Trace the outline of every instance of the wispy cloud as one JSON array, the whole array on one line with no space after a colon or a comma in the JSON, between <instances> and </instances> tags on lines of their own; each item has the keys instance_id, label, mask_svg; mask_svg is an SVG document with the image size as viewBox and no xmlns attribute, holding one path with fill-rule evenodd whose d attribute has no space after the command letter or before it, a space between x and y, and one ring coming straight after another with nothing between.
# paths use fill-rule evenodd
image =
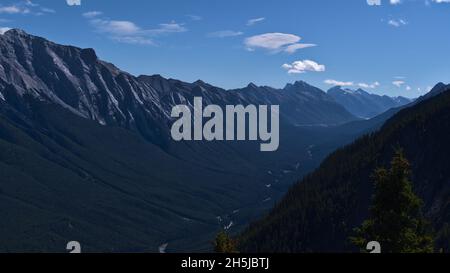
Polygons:
<instances>
[{"instance_id":1,"label":"wispy cloud","mask_svg":"<svg viewBox=\"0 0 450 273\"><path fill-rule=\"evenodd\" d=\"M144 33L155 34L175 33L186 32L188 29L182 24L173 21L169 23L165 23L159 24L159 28L144 30Z\"/></svg>"},{"instance_id":2,"label":"wispy cloud","mask_svg":"<svg viewBox=\"0 0 450 273\"><path fill-rule=\"evenodd\" d=\"M306 48L318 46L315 44L307 44L298 43L290 45L285 48L285 52L289 53L290 54L295 53L297 50Z\"/></svg>"},{"instance_id":3,"label":"wispy cloud","mask_svg":"<svg viewBox=\"0 0 450 273\"><path fill-rule=\"evenodd\" d=\"M370 84L366 83L358 83L357 86L364 89L374 89L381 85L380 84L379 82L375 82Z\"/></svg>"},{"instance_id":4,"label":"wispy cloud","mask_svg":"<svg viewBox=\"0 0 450 273\"><path fill-rule=\"evenodd\" d=\"M348 81L341 81L330 79L328 79L324 81L324 83L329 85L345 87L352 86L354 85L354 82Z\"/></svg>"},{"instance_id":5,"label":"wispy cloud","mask_svg":"<svg viewBox=\"0 0 450 273\"><path fill-rule=\"evenodd\" d=\"M240 31L227 30L223 30L223 31L212 32L207 35L208 37L219 38L234 37L243 35L244 33Z\"/></svg>"},{"instance_id":6,"label":"wispy cloud","mask_svg":"<svg viewBox=\"0 0 450 273\"><path fill-rule=\"evenodd\" d=\"M380 0L366 0L368 5L373 6L380 6L382 5L382 1ZM397 5L403 2L401 1L403 0L389 0L389 3L392 5Z\"/></svg>"},{"instance_id":7,"label":"wispy cloud","mask_svg":"<svg viewBox=\"0 0 450 273\"><path fill-rule=\"evenodd\" d=\"M253 36L245 39L244 43L247 49L251 51L258 49L262 49L267 50L274 53L279 52L294 53L298 50L304 48L317 46L314 44L306 44L298 43L302 38L294 34L276 33L266 33L259 35Z\"/></svg>"},{"instance_id":8,"label":"wispy cloud","mask_svg":"<svg viewBox=\"0 0 450 273\"><path fill-rule=\"evenodd\" d=\"M115 41L122 43L144 45L153 45L155 44L153 40L144 34L143 30L133 22L129 21L109 20L97 19L93 19L89 22L95 27L98 32L106 34L109 38Z\"/></svg>"},{"instance_id":9,"label":"wispy cloud","mask_svg":"<svg viewBox=\"0 0 450 273\"><path fill-rule=\"evenodd\" d=\"M109 33L109 34L118 35L134 35L138 34L142 32L141 28L139 27L134 23L130 21L108 20L99 19L95 19L91 21L100 32Z\"/></svg>"},{"instance_id":10,"label":"wispy cloud","mask_svg":"<svg viewBox=\"0 0 450 273\"><path fill-rule=\"evenodd\" d=\"M187 31L187 29L184 25L174 21L167 23L161 23L155 28L144 28L131 21L125 20L112 20L108 18L102 18L103 13L99 11L91 11L81 14L86 18L87 18L96 31L104 34L112 40L123 43L145 45L155 45L154 38L163 34L178 33Z\"/></svg>"},{"instance_id":11,"label":"wispy cloud","mask_svg":"<svg viewBox=\"0 0 450 273\"><path fill-rule=\"evenodd\" d=\"M341 81L330 79L326 80L323 82L329 85L345 87L358 87L364 89L374 89L380 86L380 82L376 81L372 83L363 83L365 82L356 83L352 81Z\"/></svg>"},{"instance_id":12,"label":"wispy cloud","mask_svg":"<svg viewBox=\"0 0 450 273\"><path fill-rule=\"evenodd\" d=\"M66 0L67 5L72 6L80 6L81 4L81 0Z\"/></svg>"},{"instance_id":13,"label":"wispy cloud","mask_svg":"<svg viewBox=\"0 0 450 273\"><path fill-rule=\"evenodd\" d=\"M204 19L201 17L202 16L192 14L190 14L186 15L186 16L193 21L200 21Z\"/></svg>"},{"instance_id":14,"label":"wispy cloud","mask_svg":"<svg viewBox=\"0 0 450 273\"><path fill-rule=\"evenodd\" d=\"M390 4L395 5L401 4L403 2L400 0L390 0Z\"/></svg>"},{"instance_id":15,"label":"wispy cloud","mask_svg":"<svg viewBox=\"0 0 450 273\"><path fill-rule=\"evenodd\" d=\"M42 15L48 13L53 13L57 12L55 10L50 8L44 7L30 0L25 0L27 1L21 1L14 4L4 6L0 4L0 14L8 14L12 15L19 14L25 15L29 14L34 15Z\"/></svg>"},{"instance_id":16,"label":"wispy cloud","mask_svg":"<svg viewBox=\"0 0 450 273\"><path fill-rule=\"evenodd\" d=\"M103 12L99 11L88 11L90 12L86 12L82 14L84 17L89 18L93 18L99 16L103 14Z\"/></svg>"},{"instance_id":17,"label":"wispy cloud","mask_svg":"<svg viewBox=\"0 0 450 273\"><path fill-rule=\"evenodd\" d=\"M47 13L55 13L56 11L55 10L50 8L42 7L41 10L42 12Z\"/></svg>"},{"instance_id":18,"label":"wispy cloud","mask_svg":"<svg viewBox=\"0 0 450 273\"><path fill-rule=\"evenodd\" d=\"M261 17L257 18L249 19L247 22L247 26L252 26L265 20L267 18L263 17Z\"/></svg>"},{"instance_id":19,"label":"wispy cloud","mask_svg":"<svg viewBox=\"0 0 450 273\"><path fill-rule=\"evenodd\" d=\"M408 24L405 20L401 19L390 19L388 22L388 24L395 27L399 27L404 26Z\"/></svg>"},{"instance_id":20,"label":"wispy cloud","mask_svg":"<svg viewBox=\"0 0 450 273\"><path fill-rule=\"evenodd\" d=\"M380 6L381 4L381 0L367 0L367 4L371 6Z\"/></svg>"},{"instance_id":21,"label":"wispy cloud","mask_svg":"<svg viewBox=\"0 0 450 273\"><path fill-rule=\"evenodd\" d=\"M401 80L395 80L397 81L393 81L392 84L397 87L399 88L406 83L405 81Z\"/></svg>"},{"instance_id":22,"label":"wispy cloud","mask_svg":"<svg viewBox=\"0 0 450 273\"><path fill-rule=\"evenodd\" d=\"M29 8L22 7L15 5L11 5L9 6L0 6L0 13L5 14L27 14L31 12Z\"/></svg>"}]
</instances>

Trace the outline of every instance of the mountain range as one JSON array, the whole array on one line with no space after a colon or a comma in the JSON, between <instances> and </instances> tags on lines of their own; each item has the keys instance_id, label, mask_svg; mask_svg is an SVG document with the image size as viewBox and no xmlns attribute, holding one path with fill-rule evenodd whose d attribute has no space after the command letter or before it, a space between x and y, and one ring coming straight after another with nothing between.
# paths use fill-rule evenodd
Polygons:
<instances>
[{"instance_id":1,"label":"mountain range","mask_svg":"<svg viewBox=\"0 0 450 273\"><path fill-rule=\"evenodd\" d=\"M22 30L12 29L0 36L0 167L3 177L0 186L0 204L4 209L0 214L2 221L0 251L63 252L68 241L79 240L87 252L157 252L162 245L168 252L211 251L210 242L218 230L225 229L237 232L269 210L286 192L294 181L312 171L330 152L364 134L373 131L400 108L371 120L363 120L348 111L330 95L315 87L300 81L279 89L251 84L241 89L227 90L199 81L189 83L156 75L136 77L99 58L94 50L61 45L27 33ZM280 105L280 147L277 152L261 155L257 144L250 142L175 142L170 138L171 108L180 103L191 107L194 96L201 96L205 104L227 105L248 104Z\"/></svg>"},{"instance_id":2,"label":"mountain range","mask_svg":"<svg viewBox=\"0 0 450 273\"><path fill-rule=\"evenodd\" d=\"M336 86L328 90L326 93L332 97L349 112L358 117L366 119L372 118L381 114L392 108L396 108L411 103L413 100L403 97L391 97L384 95L382 96L374 94L371 94L361 89L354 90L348 89L344 89L340 86Z\"/></svg>"}]
</instances>

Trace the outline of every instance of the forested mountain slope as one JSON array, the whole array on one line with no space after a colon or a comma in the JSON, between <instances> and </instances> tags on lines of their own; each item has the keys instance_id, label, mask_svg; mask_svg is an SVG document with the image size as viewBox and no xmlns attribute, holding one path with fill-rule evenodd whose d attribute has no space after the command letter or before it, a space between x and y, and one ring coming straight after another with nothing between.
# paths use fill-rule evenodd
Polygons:
<instances>
[{"instance_id":1,"label":"forested mountain slope","mask_svg":"<svg viewBox=\"0 0 450 273\"><path fill-rule=\"evenodd\" d=\"M401 147L412 165L414 190L424 201L425 214L432 223L438 235L437 246L449 251L450 195L450 162L448 158L450 151L450 86L439 84L432 93L436 97L426 96L413 106L405 109L393 116L378 132L362 137L353 143L333 153L322 163L318 169L296 184L270 214L261 220L252 224L240 237L242 251L249 252L335 252L356 250L349 242L348 238L367 216L373 190L371 175L375 168L388 165L395 149Z\"/></svg>"}]
</instances>

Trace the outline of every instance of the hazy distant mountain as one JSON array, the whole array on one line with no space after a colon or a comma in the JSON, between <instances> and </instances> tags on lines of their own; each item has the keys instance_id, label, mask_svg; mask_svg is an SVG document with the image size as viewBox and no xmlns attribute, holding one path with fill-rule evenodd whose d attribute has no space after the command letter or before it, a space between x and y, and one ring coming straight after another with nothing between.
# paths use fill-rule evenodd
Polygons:
<instances>
[{"instance_id":1,"label":"hazy distant mountain","mask_svg":"<svg viewBox=\"0 0 450 273\"><path fill-rule=\"evenodd\" d=\"M412 100L404 97L390 97L385 95L383 96L378 95L369 93L361 89L356 90L344 89L338 86L328 90L327 93L337 101L340 104L346 108L349 112L356 116L363 118L371 118L376 116L390 109L402 106L412 102Z\"/></svg>"},{"instance_id":2,"label":"hazy distant mountain","mask_svg":"<svg viewBox=\"0 0 450 273\"><path fill-rule=\"evenodd\" d=\"M243 251L254 252L326 252L359 251L349 244L348 238L355 227L359 227L362 221L367 218L373 189L371 175L375 168L388 165L396 148L400 146L411 163L415 192L424 200L424 213L431 220L438 238L436 246L450 252L450 179L450 163L447 159L450 152L450 143L448 139L450 132L450 85L439 84L429 93L412 106L402 110L389 119L379 131L356 140L353 144L335 152L326 159L316 171L306 177L292 188L284 198L268 216L250 226L243 234L241 240Z\"/></svg>"},{"instance_id":3,"label":"hazy distant mountain","mask_svg":"<svg viewBox=\"0 0 450 273\"><path fill-rule=\"evenodd\" d=\"M249 84L246 88L231 90L228 93L234 93L250 102L258 104L273 104L280 105L281 116L289 122L295 125L337 125L349 122L357 119L323 91L302 81L298 81L293 84L287 84L284 88L280 90L265 86L259 87L253 84Z\"/></svg>"},{"instance_id":4,"label":"hazy distant mountain","mask_svg":"<svg viewBox=\"0 0 450 273\"><path fill-rule=\"evenodd\" d=\"M324 92L303 82L298 82L283 89L257 86L253 84L238 90L225 90L200 81L188 83L155 75L135 77L98 58L94 50L60 45L18 30L11 30L0 36L0 169L1 176L0 197L2 226L0 251L65 251L64 247L68 240L80 240L85 251L158 251L159 246L168 243L167 252L210 250L210 241L218 230L225 227L238 230L270 208L282 196L293 181L315 168L328 153L360 134L349 129L344 136L333 126L357 119ZM182 103L191 104L194 96L202 96L205 104L280 104L280 147L277 152L260 155L259 144L246 142L174 142L169 135L171 106Z\"/></svg>"}]
</instances>

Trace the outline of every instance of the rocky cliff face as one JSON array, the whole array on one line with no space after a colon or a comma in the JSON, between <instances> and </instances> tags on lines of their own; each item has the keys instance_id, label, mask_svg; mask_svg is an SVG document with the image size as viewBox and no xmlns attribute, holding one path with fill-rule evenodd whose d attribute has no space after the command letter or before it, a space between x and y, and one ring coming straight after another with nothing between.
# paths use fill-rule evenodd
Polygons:
<instances>
[{"instance_id":1,"label":"rocky cliff face","mask_svg":"<svg viewBox=\"0 0 450 273\"><path fill-rule=\"evenodd\" d=\"M42 38L30 35L21 30L13 29L0 36L0 98L20 106L24 96L31 96L40 100L58 104L82 117L94 120L103 125L116 125L137 131L145 137L157 143L164 143L167 139L171 108L175 105L192 102L193 96L202 96L206 104L280 104L283 117L297 125L323 124L327 125L344 123L356 119L342 107L333 101L326 93L303 82L288 86L282 90L266 87L261 87L251 84L243 89L227 91L200 81L189 83L164 78L158 75L136 77L119 69L112 64L99 60L93 49L81 49L76 47L59 45Z\"/></svg>"}]
</instances>

